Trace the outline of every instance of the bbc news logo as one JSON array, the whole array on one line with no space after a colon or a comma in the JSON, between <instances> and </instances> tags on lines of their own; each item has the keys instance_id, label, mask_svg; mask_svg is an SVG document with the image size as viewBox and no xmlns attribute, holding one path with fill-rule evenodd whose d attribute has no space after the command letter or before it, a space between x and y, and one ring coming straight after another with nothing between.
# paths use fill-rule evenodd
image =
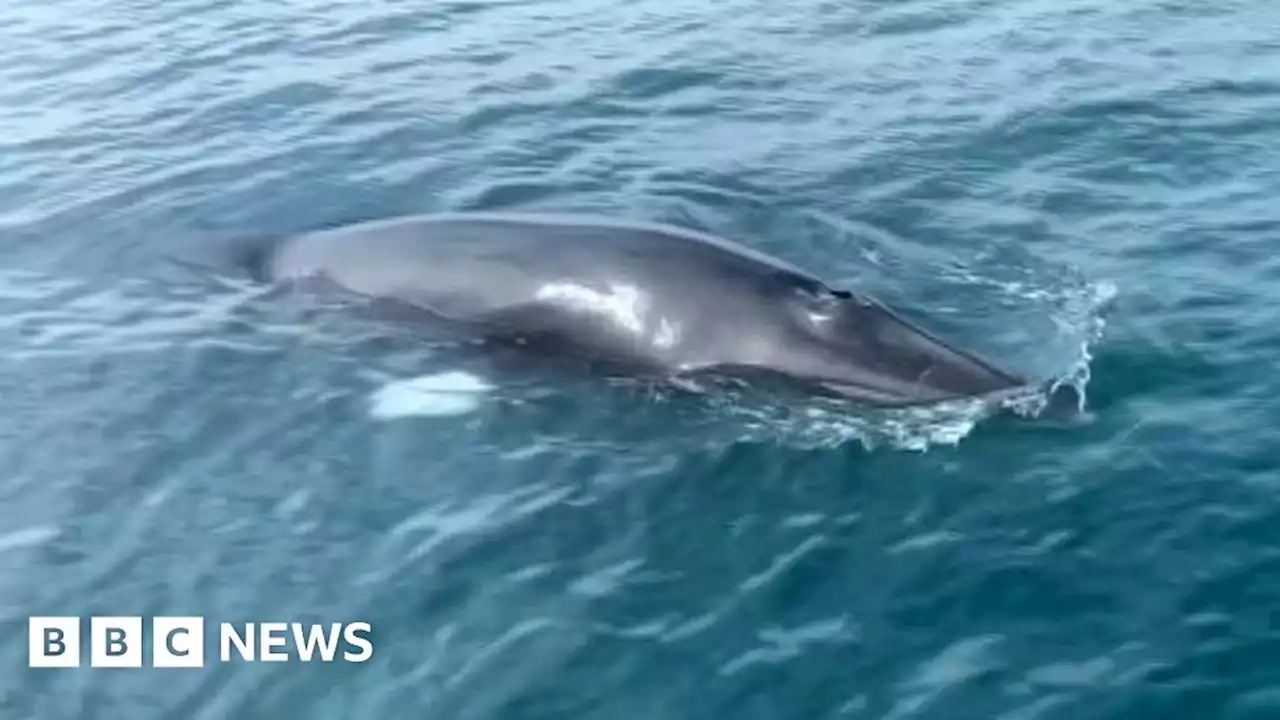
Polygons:
<instances>
[{"instance_id":1,"label":"bbc news logo","mask_svg":"<svg viewBox=\"0 0 1280 720\"><path fill-rule=\"evenodd\" d=\"M270 622L236 624L224 622L216 626L220 662L265 662L311 661L363 663L372 657L371 626L365 622L317 624ZM150 625L151 666L161 668L195 668L205 666L205 622L203 617L154 617ZM135 668L143 666L144 633L142 617L90 617L88 639L90 667ZM81 666L81 617L29 617L29 667L72 668Z\"/></svg>"}]
</instances>

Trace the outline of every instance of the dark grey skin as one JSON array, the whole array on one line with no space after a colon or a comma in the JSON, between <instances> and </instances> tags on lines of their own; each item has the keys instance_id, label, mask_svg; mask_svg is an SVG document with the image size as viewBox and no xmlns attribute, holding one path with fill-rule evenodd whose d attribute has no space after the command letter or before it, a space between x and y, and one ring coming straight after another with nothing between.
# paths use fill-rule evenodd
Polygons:
<instances>
[{"instance_id":1,"label":"dark grey skin","mask_svg":"<svg viewBox=\"0 0 1280 720\"><path fill-rule=\"evenodd\" d=\"M1027 382L928 334L870 298L828 286L820 279L781 260L719 238L677 227L576 216L504 214L450 214L402 217L275 239L243 247L237 262L264 282L315 282L396 307L401 317L420 317L490 341L519 346L543 354L576 356L627 372L673 377L707 374L730 377L772 376L815 392L879 406L908 406L1027 388Z\"/></svg>"}]
</instances>

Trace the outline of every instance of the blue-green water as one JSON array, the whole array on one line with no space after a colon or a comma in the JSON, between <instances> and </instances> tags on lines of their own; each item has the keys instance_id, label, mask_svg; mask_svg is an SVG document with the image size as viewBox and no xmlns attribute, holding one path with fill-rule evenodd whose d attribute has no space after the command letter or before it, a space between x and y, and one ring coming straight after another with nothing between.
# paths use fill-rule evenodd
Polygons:
<instances>
[{"instance_id":1,"label":"blue-green water","mask_svg":"<svg viewBox=\"0 0 1280 720\"><path fill-rule=\"evenodd\" d=\"M805 2L253 2L49 0L0 8L0 623L0 713L6 718L1001 718L1280 718L1280 463L1273 445L1280 420L1280 7L1264 2L977 0ZM1040 375L1065 375L1086 389L1092 424L1064 428L1004 417L906 427L853 414L690 398L651 387L548 385L535 397L482 396L467 413L379 419L369 399L430 364L412 340L240 288L191 287L161 259L171 250L222 233L294 230L400 213L481 208L577 210L685 223L770 251L928 318L950 337ZM28 615L204 615L208 621L370 621L376 652L366 664L212 663L203 670L27 669Z\"/></svg>"}]
</instances>

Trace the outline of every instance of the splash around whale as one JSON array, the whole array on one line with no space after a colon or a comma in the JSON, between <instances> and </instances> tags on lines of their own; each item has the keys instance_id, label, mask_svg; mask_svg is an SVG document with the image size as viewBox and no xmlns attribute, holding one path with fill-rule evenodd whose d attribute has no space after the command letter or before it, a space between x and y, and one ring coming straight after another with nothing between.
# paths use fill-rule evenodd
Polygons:
<instances>
[{"instance_id":1,"label":"splash around whale","mask_svg":"<svg viewBox=\"0 0 1280 720\"><path fill-rule=\"evenodd\" d=\"M963 398L996 397L1034 388L1032 383L937 337L864 294L833 286L797 266L729 240L677 226L576 215L497 213L454 213L395 217L292 235L241 238L218 249L219 263L264 283L289 284L362 301L403 322L546 358L574 359L606 372L674 379L707 376L782 382L801 391L876 406L916 406Z\"/></svg>"}]
</instances>

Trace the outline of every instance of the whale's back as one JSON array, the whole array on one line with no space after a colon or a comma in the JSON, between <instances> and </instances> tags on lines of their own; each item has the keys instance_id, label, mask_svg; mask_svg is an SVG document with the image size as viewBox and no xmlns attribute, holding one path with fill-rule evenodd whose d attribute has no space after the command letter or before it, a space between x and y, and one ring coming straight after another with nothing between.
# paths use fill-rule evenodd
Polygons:
<instances>
[{"instance_id":1,"label":"whale's back","mask_svg":"<svg viewBox=\"0 0 1280 720\"><path fill-rule=\"evenodd\" d=\"M725 302L727 288L750 294L783 275L796 284L821 284L817 280L785 262L715 237L666 226L557 216L479 215L412 216L301 235L282 245L271 259L268 274L278 280L322 274L348 290L370 296L392 296L466 314L489 312L526 301L552 285L573 284L602 290L611 287L639 286L652 290L677 287L684 298L706 292Z\"/></svg>"},{"instance_id":2,"label":"whale's back","mask_svg":"<svg viewBox=\"0 0 1280 720\"><path fill-rule=\"evenodd\" d=\"M767 320L779 311L779 287L822 283L781 261L723 240L672 227L578 217L468 214L401 218L300 235L281 245L270 260L268 274L276 280L299 280L316 276L360 296L399 301L449 319L479 326L486 335L539 339L563 348L572 346L632 363L691 368L726 362L762 363L777 341L777 323Z\"/></svg>"}]
</instances>

